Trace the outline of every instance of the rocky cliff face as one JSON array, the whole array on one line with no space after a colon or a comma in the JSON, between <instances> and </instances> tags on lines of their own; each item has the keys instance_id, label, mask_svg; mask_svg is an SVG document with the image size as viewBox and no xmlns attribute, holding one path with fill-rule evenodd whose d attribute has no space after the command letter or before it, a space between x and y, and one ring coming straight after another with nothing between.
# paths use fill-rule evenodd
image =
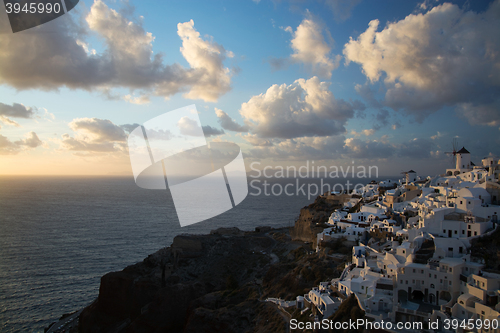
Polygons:
<instances>
[{"instance_id":1,"label":"rocky cliff face","mask_svg":"<svg viewBox=\"0 0 500 333\"><path fill-rule=\"evenodd\" d=\"M84 310L80 316L78 332L115 332L119 333L130 332L285 332L286 319L274 305L263 301L267 297L283 297L289 300L307 291L319 282L337 276L343 266L310 253L301 242L292 242L287 229L275 230L259 228L260 232L243 232L236 229L223 229L204 236L176 236L172 245L149 256L142 262L128 267L122 271L109 273L102 277L98 300Z\"/></svg>"},{"instance_id":2,"label":"rocky cliff face","mask_svg":"<svg viewBox=\"0 0 500 333\"><path fill-rule=\"evenodd\" d=\"M176 236L171 247L163 249L150 256L140 263L130 266L119 272L108 273L102 277L98 300L83 311L80 317L79 332L199 332L201 323L205 326L203 332L244 332L257 325L259 321L269 322L269 310L267 305L259 301L260 293L259 289L262 278L273 259L270 253L277 243L271 236L260 233L244 233L236 229L225 229L205 236Z\"/></svg>"},{"instance_id":3,"label":"rocky cliff face","mask_svg":"<svg viewBox=\"0 0 500 333\"><path fill-rule=\"evenodd\" d=\"M290 234L293 240L298 240L306 242L311 242L313 245L313 250L316 246L317 238L317 234L321 232L325 228L321 225L325 222L327 222L331 214L337 209L342 207L337 200L332 200L319 195L313 203L301 209L299 217L294 226L291 230Z\"/></svg>"}]
</instances>

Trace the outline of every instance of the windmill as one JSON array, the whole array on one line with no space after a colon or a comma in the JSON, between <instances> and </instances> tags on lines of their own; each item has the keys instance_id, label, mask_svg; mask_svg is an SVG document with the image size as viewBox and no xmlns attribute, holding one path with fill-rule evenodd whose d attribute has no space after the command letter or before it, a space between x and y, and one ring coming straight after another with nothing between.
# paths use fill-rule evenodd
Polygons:
<instances>
[{"instance_id":1,"label":"windmill","mask_svg":"<svg viewBox=\"0 0 500 333\"><path fill-rule=\"evenodd\" d=\"M408 172L403 171L403 172L400 173L404 175L405 175L405 184L408 185L409 183L409 176Z\"/></svg>"},{"instance_id":2,"label":"windmill","mask_svg":"<svg viewBox=\"0 0 500 333\"><path fill-rule=\"evenodd\" d=\"M450 155L452 155L452 160L455 165L456 163L456 156L457 152L458 142L457 138L453 138L452 143L452 147L453 151L451 152L445 152L445 154Z\"/></svg>"}]
</instances>

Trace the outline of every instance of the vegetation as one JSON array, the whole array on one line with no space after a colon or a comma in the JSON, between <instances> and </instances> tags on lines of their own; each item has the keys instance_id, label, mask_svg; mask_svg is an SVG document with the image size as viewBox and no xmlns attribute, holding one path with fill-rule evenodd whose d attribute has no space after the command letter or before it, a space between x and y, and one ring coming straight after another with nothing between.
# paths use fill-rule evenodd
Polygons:
<instances>
[{"instance_id":1,"label":"vegetation","mask_svg":"<svg viewBox=\"0 0 500 333\"><path fill-rule=\"evenodd\" d=\"M471 253L472 257L484 259L485 263L485 268L496 272L500 273L500 228L497 228L497 230L491 234L486 236L479 237L471 240Z\"/></svg>"}]
</instances>

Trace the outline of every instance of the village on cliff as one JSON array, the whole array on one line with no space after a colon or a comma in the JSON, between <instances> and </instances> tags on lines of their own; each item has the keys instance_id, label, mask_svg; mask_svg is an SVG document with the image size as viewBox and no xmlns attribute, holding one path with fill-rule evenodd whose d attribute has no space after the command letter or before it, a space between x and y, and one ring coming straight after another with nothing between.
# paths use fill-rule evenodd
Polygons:
<instances>
[{"instance_id":1,"label":"village on cliff","mask_svg":"<svg viewBox=\"0 0 500 333\"><path fill-rule=\"evenodd\" d=\"M460 324L478 320L482 322L500 322L500 274L488 271L484 259L471 256L471 242L480 237L492 234L497 229L500 210L500 159L491 156L483 159L481 165L472 164L469 151L463 148L455 152L456 166L439 176L422 178L413 170L404 173L405 177L399 181L373 182L351 193L326 193L322 195L331 200L337 200L342 208L333 212L327 222L328 227L317 235L316 252L321 253L323 243L337 239L353 243L352 254L339 278L321 283L306 294L291 301L268 299L284 308L295 306L304 313L311 311L311 320L318 322L333 315L347 296L354 295L365 316L374 322L442 322L455 320L455 327L449 327L450 331L466 332L468 327ZM475 326L473 332L499 332L498 325L484 325L479 328Z\"/></svg>"}]
</instances>

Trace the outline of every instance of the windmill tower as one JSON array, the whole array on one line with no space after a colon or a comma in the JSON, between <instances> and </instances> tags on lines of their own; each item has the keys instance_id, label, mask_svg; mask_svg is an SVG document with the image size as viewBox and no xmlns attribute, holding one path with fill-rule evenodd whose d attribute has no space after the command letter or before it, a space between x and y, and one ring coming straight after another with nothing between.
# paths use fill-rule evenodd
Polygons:
<instances>
[{"instance_id":1,"label":"windmill tower","mask_svg":"<svg viewBox=\"0 0 500 333\"><path fill-rule=\"evenodd\" d=\"M462 170L465 169L471 169L470 154L469 150L468 152L463 146L456 154L456 169Z\"/></svg>"}]
</instances>

